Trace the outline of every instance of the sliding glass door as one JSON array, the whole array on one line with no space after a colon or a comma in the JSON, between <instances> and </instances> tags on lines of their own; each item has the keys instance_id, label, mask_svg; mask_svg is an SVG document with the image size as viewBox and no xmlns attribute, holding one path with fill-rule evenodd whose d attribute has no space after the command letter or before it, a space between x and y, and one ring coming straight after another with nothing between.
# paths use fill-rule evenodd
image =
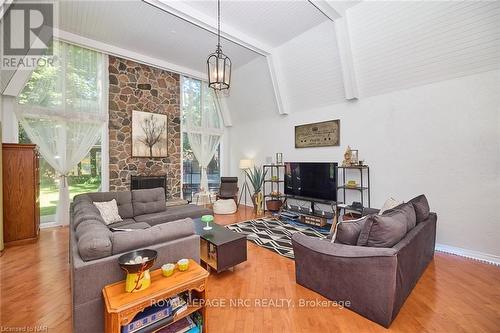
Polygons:
<instances>
[{"instance_id":1,"label":"sliding glass door","mask_svg":"<svg viewBox=\"0 0 500 333\"><path fill-rule=\"evenodd\" d=\"M89 152L68 175L68 182L71 201L74 196L79 194L99 191L101 187L102 172L101 145L100 139L91 149ZM59 178L56 172L44 158L40 156L40 209L41 223L48 223L55 222L56 209L59 198ZM23 128L19 124L19 143L31 143Z\"/></svg>"}]
</instances>

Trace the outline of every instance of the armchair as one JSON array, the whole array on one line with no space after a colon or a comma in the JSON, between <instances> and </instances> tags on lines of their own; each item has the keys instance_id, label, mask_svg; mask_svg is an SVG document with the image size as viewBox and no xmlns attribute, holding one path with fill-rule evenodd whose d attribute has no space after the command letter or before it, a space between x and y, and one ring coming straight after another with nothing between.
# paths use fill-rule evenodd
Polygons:
<instances>
[{"instance_id":1,"label":"armchair","mask_svg":"<svg viewBox=\"0 0 500 333\"><path fill-rule=\"evenodd\" d=\"M217 200L222 199L233 199L237 204L238 192L239 190L238 185L238 177L221 177L220 189L217 195Z\"/></svg>"}]
</instances>

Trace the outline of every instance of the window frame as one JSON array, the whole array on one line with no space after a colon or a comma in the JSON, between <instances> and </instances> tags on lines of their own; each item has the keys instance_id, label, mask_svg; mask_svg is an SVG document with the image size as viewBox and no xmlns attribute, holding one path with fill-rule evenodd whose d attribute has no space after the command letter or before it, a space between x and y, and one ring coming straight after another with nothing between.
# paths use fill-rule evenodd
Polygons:
<instances>
[{"instance_id":1,"label":"window frame","mask_svg":"<svg viewBox=\"0 0 500 333\"><path fill-rule=\"evenodd\" d=\"M203 112L204 108L204 102L203 93L208 89L209 89L207 81L187 75L180 74L180 96L179 100L180 104L180 120L181 118L180 125L181 129L180 130L181 138L180 142L181 146L181 170L180 174L181 180L181 198L184 199L184 190L183 192L184 184L184 149L183 151L184 143L184 133L188 133L185 125L183 120L182 122L184 109L183 106L184 102L183 97L183 92L184 80L187 78L191 80L196 80L201 82L200 89L200 112ZM224 146L224 142L226 135L226 128L224 124L224 119L222 115L220 102L218 96L216 96L216 102L218 106L217 110L219 117L223 125L223 133L220 140L219 145L219 174L221 178L223 175L224 165L225 161Z\"/></svg>"}]
</instances>

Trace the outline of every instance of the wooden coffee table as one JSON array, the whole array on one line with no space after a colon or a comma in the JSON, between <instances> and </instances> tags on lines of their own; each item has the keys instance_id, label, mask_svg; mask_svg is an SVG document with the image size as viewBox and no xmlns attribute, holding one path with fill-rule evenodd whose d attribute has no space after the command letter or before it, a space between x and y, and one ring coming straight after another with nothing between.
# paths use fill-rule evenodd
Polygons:
<instances>
[{"instance_id":1,"label":"wooden coffee table","mask_svg":"<svg viewBox=\"0 0 500 333\"><path fill-rule=\"evenodd\" d=\"M206 264L208 270L212 269L219 273L247 260L247 240L246 235L237 233L230 230L213 222L209 225L213 227L210 231L202 229L207 225L199 219L195 219L194 221L196 233L200 236L200 258L202 262Z\"/></svg>"},{"instance_id":2,"label":"wooden coffee table","mask_svg":"<svg viewBox=\"0 0 500 333\"><path fill-rule=\"evenodd\" d=\"M121 327L130 323L137 314L153 304L169 298L186 291L192 291L195 297L199 301L194 304L189 305L187 310L175 315L172 322L177 321L199 310L203 320L202 332L206 333L207 321L205 313L205 290L209 273L194 261L189 259L189 269L183 272L176 270L172 276L164 278L160 269L151 272L151 286L144 290L133 293L129 293L125 292L125 282L123 281L108 285L103 289L103 293L105 305L105 333L120 333Z\"/></svg>"}]
</instances>

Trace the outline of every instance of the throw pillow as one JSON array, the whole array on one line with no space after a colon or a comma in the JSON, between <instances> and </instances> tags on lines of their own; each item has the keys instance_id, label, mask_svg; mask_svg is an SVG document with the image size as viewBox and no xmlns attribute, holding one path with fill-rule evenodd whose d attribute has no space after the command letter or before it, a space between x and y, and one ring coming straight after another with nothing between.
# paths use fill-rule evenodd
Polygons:
<instances>
[{"instance_id":1,"label":"throw pillow","mask_svg":"<svg viewBox=\"0 0 500 333\"><path fill-rule=\"evenodd\" d=\"M94 202L95 207L96 206L100 213L106 225L113 223L122 221L122 219L119 214L118 212L118 208L117 203L115 199L112 200L107 202Z\"/></svg>"},{"instance_id":2,"label":"throw pillow","mask_svg":"<svg viewBox=\"0 0 500 333\"><path fill-rule=\"evenodd\" d=\"M400 221L408 226L407 227L407 232L414 228L416 224L417 220L416 219L416 213L414 207L411 203L405 203L403 204L398 206L392 209L385 211L383 215L386 216L392 216L397 212L403 212L405 215L405 219Z\"/></svg>"},{"instance_id":3,"label":"throw pillow","mask_svg":"<svg viewBox=\"0 0 500 333\"><path fill-rule=\"evenodd\" d=\"M419 223L425 220L429 217L430 209L428 202L424 194L421 195L416 197L407 202L412 204L415 211L416 217L416 222Z\"/></svg>"},{"instance_id":4,"label":"throw pillow","mask_svg":"<svg viewBox=\"0 0 500 333\"><path fill-rule=\"evenodd\" d=\"M382 207L379 212L379 215L381 215L386 211L390 209L392 209L404 203L401 201L395 199L391 197L392 198L387 199Z\"/></svg>"},{"instance_id":5,"label":"throw pillow","mask_svg":"<svg viewBox=\"0 0 500 333\"><path fill-rule=\"evenodd\" d=\"M407 230L406 215L404 211L398 210L389 215L373 215L368 217L360 233L357 243L358 246L379 247L384 247L388 248L393 246L399 242L406 234Z\"/></svg>"},{"instance_id":6,"label":"throw pillow","mask_svg":"<svg viewBox=\"0 0 500 333\"><path fill-rule=\"evenodd\" d=\"M366 216L359 219L355 220L344 221L338 225L336 233L336 237L331 241L337 243L347 245L356 245L361 231L366 221L367 217Z\"/></svg>"}]
</instances>

